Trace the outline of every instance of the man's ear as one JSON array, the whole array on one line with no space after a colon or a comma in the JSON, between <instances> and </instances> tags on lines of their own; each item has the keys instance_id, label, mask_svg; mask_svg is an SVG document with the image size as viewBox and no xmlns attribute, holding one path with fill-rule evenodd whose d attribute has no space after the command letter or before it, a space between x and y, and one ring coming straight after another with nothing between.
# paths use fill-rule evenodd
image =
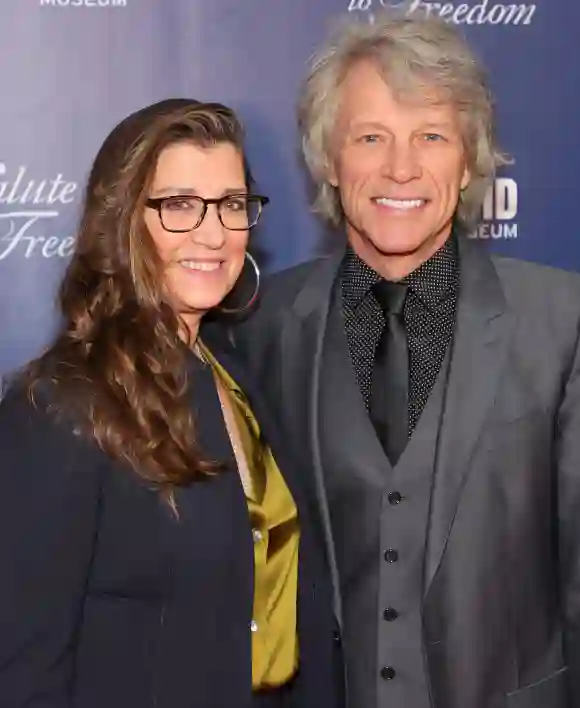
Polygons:
<instances>
[{"instance_id":1,"label":"man's ear","mask_svg":"<svg viewBox=\"0 0 580 708\"><path fill-rule=\"evenodd\" d=\"M338 180L336 168L334 160L330 160L328 165L326 173L326 178L329 184L334 187L338 187Z\"/></svg>"},{"instance_id":2,"label":"man's ear","mask_svg":"<svg viewBox=\"0 0 580 708\"><path fill-rule=\"evenodd\" d=\"M472 177L471 172L467 166L465 166L461 181L460 186L461 191L465 190L469 185L471 181Z\"/></svg>"}]
</instances>

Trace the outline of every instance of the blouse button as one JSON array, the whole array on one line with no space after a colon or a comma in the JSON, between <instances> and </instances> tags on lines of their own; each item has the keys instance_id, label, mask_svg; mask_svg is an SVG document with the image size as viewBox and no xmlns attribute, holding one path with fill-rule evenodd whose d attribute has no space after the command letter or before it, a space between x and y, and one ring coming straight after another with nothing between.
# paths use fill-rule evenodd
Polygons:
<instances>
[{"instance_id":1,"label":"blouse button","mask_svg":"<svg viewBox=\"0 0 580 708\"><path fill-rule=\"evenodd\" d=\"M256 621L254 620L252 620L250 626L251 632L257 632L258 630L258 625Z\"/></svg>"},{"instance_id":2,"label":"blouse button","mask_svg":"<svg viewBox=\"0 0 580 708\"><path fill-rule=\"evenodd\" d=\"M252 528L252 532L254 543L259 543L263 540L263 536L262 532L258 529L254 528L253 530Z\"/></svg>"}]
</instances>

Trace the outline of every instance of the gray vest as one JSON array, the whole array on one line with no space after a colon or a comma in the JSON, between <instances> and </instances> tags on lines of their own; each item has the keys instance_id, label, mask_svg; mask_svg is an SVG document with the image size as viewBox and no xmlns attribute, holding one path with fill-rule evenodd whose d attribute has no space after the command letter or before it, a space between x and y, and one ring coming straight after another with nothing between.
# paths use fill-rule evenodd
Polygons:
<instances>
[{"instance_id":1,"label":"gray vest","mask_svg":"<svg viewBox=\"0 0 580 708\"><path fill-rule=\"evenodd\" d=\"M393 469L377 438L362 399L351 363L338 296L331 307L324 341L320 414L321 450L340 580L343 610L344 646L351 708L430 708L431 704L422 637L423 574L431 491L449 357L445 363L407 448Z\"/></svg>"}]
</instances>

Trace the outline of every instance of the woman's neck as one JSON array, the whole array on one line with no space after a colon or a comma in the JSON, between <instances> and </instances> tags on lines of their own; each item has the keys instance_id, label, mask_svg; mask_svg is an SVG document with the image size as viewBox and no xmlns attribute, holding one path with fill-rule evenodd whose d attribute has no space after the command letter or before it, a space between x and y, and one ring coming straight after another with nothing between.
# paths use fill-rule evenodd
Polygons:
<instances>
[{"instance_id":1,"label":"woman's neck","mask_svg":"<svg viewBox=\"0 0 580 708\"><path fill-rule=\"evenodd\" d=\"M185 316L181 315L180 320L179 337L191 348L193 348L198 337L201 320L201 316L187 315Z\"/></svg>"}]
</instances>

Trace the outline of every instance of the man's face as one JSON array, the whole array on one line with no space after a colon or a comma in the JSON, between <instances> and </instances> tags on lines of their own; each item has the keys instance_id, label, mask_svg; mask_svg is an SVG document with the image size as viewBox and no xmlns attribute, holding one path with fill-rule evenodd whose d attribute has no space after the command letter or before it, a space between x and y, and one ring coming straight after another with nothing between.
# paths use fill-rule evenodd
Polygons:
<instances>
[{"instance_id":1,"label":"man's face","mask_svg":"<svg viewBox=\"0 0 580 708\"><path fill-rule=\"evenodd\" d=\"M405 263L409 272L426 260L441 247L449 235L460 192L470 182L457 111L451 104L433 101L433 94L423 100L398 102L373 63L363 60L349 70L342 85L342 98L338 112L334 137L333 163L328 177L330 183L338 188L345 217L348 237L355 252L380 273L389 259Z\"/></svg>"}]
</instances>

